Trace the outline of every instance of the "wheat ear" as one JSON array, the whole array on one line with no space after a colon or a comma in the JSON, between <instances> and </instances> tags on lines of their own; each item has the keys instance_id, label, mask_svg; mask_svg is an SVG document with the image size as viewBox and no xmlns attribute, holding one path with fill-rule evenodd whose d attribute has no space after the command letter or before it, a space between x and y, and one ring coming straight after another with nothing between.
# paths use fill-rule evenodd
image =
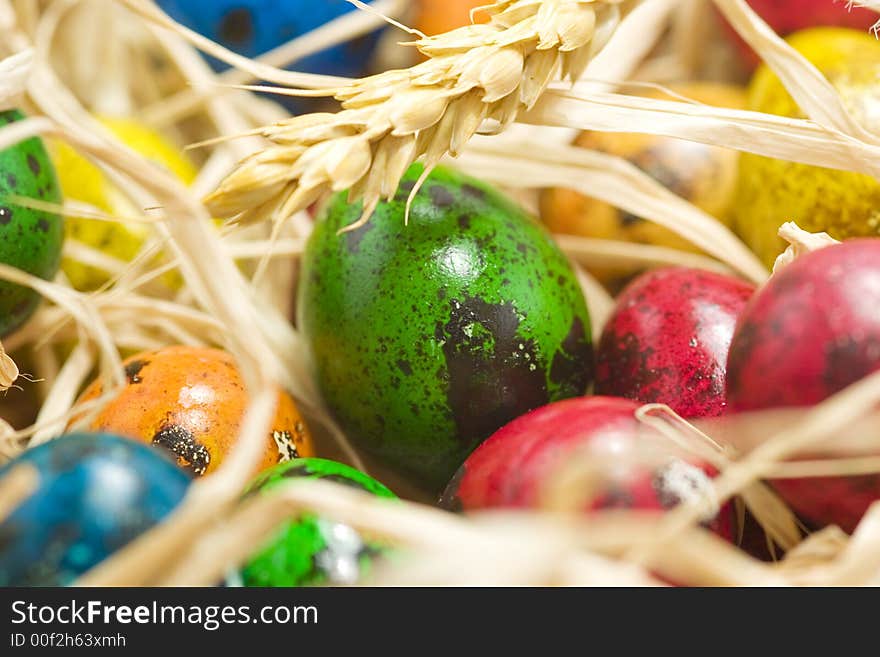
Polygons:
<instances>
[{"instance_id":1,"label":"wheat ear","mask_svg":"<svg viewBox=\"0 0 880 657\"><path fill-rule=\"evenodd\" d=\"M5 351L0 341L0 392L4 391L13 386L19 375L19 370L15 362Z\"/></svg>"},{"instance_id":2,"label":"wheat ear","mask_svg":"<svg viewBox=\"0 0 880 657\"><path fill-rule=\"evenodd\" d=\"M500 0L482 9L490 15L490 23L466 26L437 36L421 38L413 43L429 59L408 69L394 70L356 81L330 92L344 107L339 113L306 114L256 131L272 142L267 148L243 160L205 201L212 215L247 222L271 218L284 218L306 207L326 192L351 189L350 198L364 200L363 216L350 229L365 222L382 198L392 198L405 171L416 159L424 162L427 172L447 154L456 155L476 132L499 132L534 104L555 76L576 80L594 55L604 46L618 25L625 0Z\"/></svg>"}]
</instances>

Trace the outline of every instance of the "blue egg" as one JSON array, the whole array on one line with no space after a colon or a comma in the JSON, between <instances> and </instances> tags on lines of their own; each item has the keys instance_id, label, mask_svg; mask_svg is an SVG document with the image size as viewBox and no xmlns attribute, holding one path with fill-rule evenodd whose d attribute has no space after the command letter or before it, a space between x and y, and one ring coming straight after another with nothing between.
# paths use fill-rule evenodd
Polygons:
<instances>
[{"instance_id":1,"label":"blue egg","mask_svg":"<svg viewBox=\"0 0 880 657\"><path fill-rule=\"evenodd\" d=\"M255 57L325 24L330 20L357 9L345 0L158 0L158 5L178 22L241 55ZM295 62L293 68L298 71L328 75L358 77L364 74L377 44L380 32L376 31Z\"/></svg>"},{"instance_id":2,"label":"blue egg","mask_svg":"<svg viewBox=\"0 0 880 657\"><path fill-rule=\"evenodd\" d=\"M155 448L112 435L102 434L71 434L30 449L0 469L0 480L16 465L29 464L35 467L39 475L38 488L0 523L0 586L58 586L67 584L159 522L183 499L191 480L188 474Z\"/></svg>"}]
</instances>

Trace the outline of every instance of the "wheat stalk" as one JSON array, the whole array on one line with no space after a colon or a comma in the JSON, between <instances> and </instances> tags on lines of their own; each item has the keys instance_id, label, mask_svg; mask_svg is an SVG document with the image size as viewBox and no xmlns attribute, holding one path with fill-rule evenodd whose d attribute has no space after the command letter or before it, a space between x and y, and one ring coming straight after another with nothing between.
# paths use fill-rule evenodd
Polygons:
<instances>
[{"instance_id":1,"label":"wheat stalk","mask_svg":"<svg viewBox=\"0 0 880 657\"><path fill-rule=\"evenodd\" d=\"M469 25L435 37L420 38L413 44L430 59L409 69L388 71L330 91L344 106L338 114L318 113L293 118L256 131L273 143L264 150L245 159L205 201L213 215L248 222L274 217L282 219L308 206L327 191L351 190L351 199L364 198L364 214L350 229L365 222L381 199L393 197L403 172L417 159L425 163L427 172L447 154L456 155L477 131L500 132L516 119L520 112L531 108L557 74L575 81L616 29L625 0L499 0L484 9L492 17L488 24Z\"/></svg>"}]
</instances>

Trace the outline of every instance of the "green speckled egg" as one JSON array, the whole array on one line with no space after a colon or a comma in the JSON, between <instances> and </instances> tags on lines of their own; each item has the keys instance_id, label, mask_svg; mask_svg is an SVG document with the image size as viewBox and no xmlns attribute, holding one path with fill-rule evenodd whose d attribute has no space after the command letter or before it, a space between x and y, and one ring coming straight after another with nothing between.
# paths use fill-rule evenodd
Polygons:
<instances>
[{"instance_id":1,"label":"green speckled egg","mask_svg":"<svg viewBox=\"0 0 880 657\"><path fill-rule=\"evenodd\" d=\"M56 204L62 203L55 171L41 139L30 138L0 152L0 262L17 268L47 280L54 276L59 267L63 237L63 222L58 214L25 208L15 203L9 196L28 197ZM41 297L31 289L0 280L0 336L8 334L26 321L36 308ZM0 112L0 127L22 119L24 114L14 109Z\"/></svg>"},{"instance_id":2,"label":"green speckled egg","mask_svg":"<svg viewBox=\"0 0 880 657\"><path fill-rule=\"evenodd\" d=\"M589 316L580 287L568 262L545 231L516 204L486 184L446 168L436 168L414 198L408 226L403 224L406 200L423 168L415 164L405 175L394 200L380 204L370 221L359 229L341 234L337 231L360 218L361 204L348 204L345 192L334 196L322 210L305 251L299 293L299 322L309 347L318 384L328 406L353 442L430 490L441 487L476 446L509 420L548 402L584 394L593 377Z\"/></svg>"},{"instance_id":3,"label":"green speckled egg","mask_svg":"<svg viewBox=\"0 0 880 657\"><path fill-rule=\"evenodd\" d=\"M352 584L358 581L369 567L372 558L383 551L383 547L368 540L350 526L310 514L306 514L284 525L275 538L243 567L240 574L241 583L247 586L311 586L323 584ZM267 491L293 479L322 479L346 485L386 498L397 498L390 490L377 481L353 468L338 462L317 458L302 458L282 463L262 473L248 486L248 492Z\"/></svg>"}]
</instances>

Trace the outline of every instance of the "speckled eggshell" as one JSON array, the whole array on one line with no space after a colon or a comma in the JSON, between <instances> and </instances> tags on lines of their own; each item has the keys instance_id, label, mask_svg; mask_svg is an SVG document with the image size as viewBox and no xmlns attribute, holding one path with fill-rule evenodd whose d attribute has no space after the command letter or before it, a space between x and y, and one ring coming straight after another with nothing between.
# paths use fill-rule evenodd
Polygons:
<instances>
[{"instance_id":1,"label":"speckled eggshell","mask_svg":"<svg viewBox=\"0 0 880 657\"><path fill-rule=\"evenodd\" d=\"M117 396L111 399L90 424L90 430L115 433L165 448L176 456L180 465L196 475L209 474L218 468L237 440L248 402L243 380L232 357L225 352L217 349L174 346L133 356L124 362L127 383ZM258 471L299 456L312 456L314 452L311 436L292 399L285 393L279 392L278 405ZM80 398L82 402L100 397L104 390L99 378L89 386Z\"/></svg>"},{"instance_id":2,"label":"speckled eggshell","mask_svg":"<svg viewBox=\"0 0 880 657\"><path fill-rule=\"evenodd\" d=\"M501 428L475 450L456 474L441 498L441 506L456 510L475 510L489 508L539 508L544 492L567 463L578 454L598 459L606 476L584 512L617 508L664 511L695 495L706 493L716 472L706 464L685 456L667 440L634 417L639 405L632 401L613 397L595 396L560 401L532 411ZM717 533L731 541L733 517L731 504L727 504L706 524Z\"/></svg>"},{"instance_id":3,"label":"speckled eggshell","mask_svg":"<svg viewBox=\"0 0 880 657\"><path fill-rule=\"evenodd\" d=\"M383 546L363 536L350 526L311 514L305 514L283 526L269 543L247 562L240 572L241 583L247 586L265 586L270 587L291 586L340 585L357 583L368 570L373 559L385 550ZM318 458L301 458L279 464L259 475L248 487L247 494L270 491L288 482L318 479L342 484L384 498L397 498L387 487L365 474L345 464Z\"/></svg>"},{"instance_id":4,"label":"speckled eggshell","mask_svg":"<svg viewBox=\"0 0 880 657\"><path fill-rule=\"evenodd\" d=\"M787 245L777 234L780 224L794 220L803 229L812 232L826 232L838 239L880 235L880 182L868 175L822 168L743 153L740 159L740 176L736 196L734 229L769 268ZM851 115L869 131L880 132L880 42L867 32L835 28L817 28L796 33L787 41L824 74L840 94ZM749 89L749 109L783 116L805 118L803 114L772 71L763 65L754 76Z\"/></svg>"},{"instance_id":5,"label":"speckled eggshell","mask_svg":"<svg viewBox=\"0 0 880 657\"><path fill-rule=\"evenodd\" d=\"M725 383L728 351L738 316L754 292L753 286L737 278L692 268L669 268L647 272L631 283L617 299L615 309L604 327L597 351L596 394L624 397L645 403L665 403L685 418L710 417L722 414L726 408Z\"/></svg>"},{"instance_id":6,"label":"speckled eggshell","mask_svg":"<svg viewBox=\"0 0 880 657\"><path fill-rule=\"evenodd\" d=\"M158 523L178 505L185 495L192 479L160 451L117 436L96 434L70 434L30 449L0 469L0 480L20 465L35 467L38 475L37 488L7 516L0 520L0 586L64 586Z\"/></svg>"},{"instance_id":7,"label":"speckled eggshell","mask_svg":"<svg viewBox=\"0 0 880 657\"><path fill-rule=\"evenodd\" d=\"M338 233L360 217L361 205L347 203L345 194L339 194L324 208L305 250L299 293L299 324L310 348L318 384L328 405L351 439L387 463L411 475L426 488L441 487L475 446L508 420L550 401L583 394L592 380L592 354L589 317L580 287L566 259L541 227L512 202L483 183L441 166L432 172L414 200L408 226L404 224L405 202L423 168L417 164L407 172L393 201L381 203L369 223L354 231Z\"/></svg>"},{"instance_id":8,"label":"speckled eggshell","mask_svg":"<svg viewBox=\"0 0 880 657\"><path fill-rule=\"evenodd\" d=\"M33 137L0 151L0 263L9 265L46 280L52 279L59 268L64 234L62 217L53 213L24 207L14 202L9 196L25 197L49 203L60 204L62 199L54 168L41 139ZM38 292L0 279L0 336L6 335L22 325L35 310L40 301ZM0 112L0 127L25 118L20 111L12 109Z\"/></svg>"},{"instance_id":9,"label":"speckled eggshell","mask_svg":"<svg viewBox=\"0 0 880 657\"><path fill-rule=\"evenodd\" d=\"M880 239L855 239L802 256L773 277L756 295L741 315L729 352L727 395L731 411L814 405L880 368L880 251ZM834 523L851 532L871 502L880 498L880 475L854 477L774 481L774 486L796 510L808 520L820 525Z\"/></svg>"}]
</instances>

